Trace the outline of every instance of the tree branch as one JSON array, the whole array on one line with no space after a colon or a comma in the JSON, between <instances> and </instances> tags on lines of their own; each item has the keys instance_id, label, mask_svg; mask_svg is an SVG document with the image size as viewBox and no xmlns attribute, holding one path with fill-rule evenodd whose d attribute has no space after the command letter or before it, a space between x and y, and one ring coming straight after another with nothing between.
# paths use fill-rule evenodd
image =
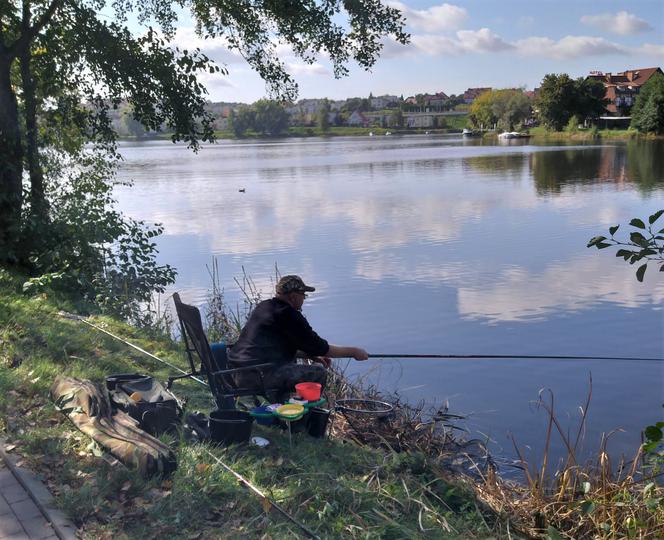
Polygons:
<instances>
[{"instance_id":1,"label":"tree branch","mask_svg":"<svg viewBox=\"0 0 664 540\"><path fill-rule=\"evenodd\" d=\"M52 0L51 3L35 24L22 33L22 35L11 45L7 49L11 57L17 57L22 51L26 49L30 43L35 37L51 20L55 12L64 2L64 0ZM25 21L26 14L25 10L23 16ZM27 3L24 1L24 9Z\"/></svg>"}]
</instances>

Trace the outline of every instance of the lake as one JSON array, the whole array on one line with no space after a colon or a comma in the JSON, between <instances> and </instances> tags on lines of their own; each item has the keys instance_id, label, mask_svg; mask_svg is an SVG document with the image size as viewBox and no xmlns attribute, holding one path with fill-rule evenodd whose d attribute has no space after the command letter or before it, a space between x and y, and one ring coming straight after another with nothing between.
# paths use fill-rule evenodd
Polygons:
<instances>
[{"instance_id":1,"label":"lake","mask_svg":"<svg viewBox=\"0 0 664 540\"><path fill-rule=\"evenodd\" d=\"M271 295L276 264L282 274L297 273L318 289L305 301L304 314L321 336L336 344L361 346L371 353L560 355L664 357L664 277L652 263L642 284L635 279L635 268L615 257L615 249L586 249L587 240L620 223L619 237L633 216L644 219L664 206L664 141L636 141L578 145L536 145L521 141L495 145L454 136L423 136L225 141L203 147L198 154L167 142L123 143L120 179L134 179L135 186L116 189L120 208L133 218L163 223L166 232L157 240L161 260L178 268L177 285L184 301L203 306L211 281L206 267L217 256L227 300L234 304L242 298L234 280L245 269L266 297ZM574 431L592 379L592 395L584 444L586 452L598 447L601 436L619 428L608 445L613 455L633 454L644 426L662 419L664 368L663 363L575 360L370 360L366 362L340 361L350 373L414 403L449 404L450 412L468 415L465 425L474 436L488 439L495 454L512 455L511 433L529 457L541 454L546 430L546 415L532 405L541 389L551 389L562 425Z\"/></svg>"}]
</instances>

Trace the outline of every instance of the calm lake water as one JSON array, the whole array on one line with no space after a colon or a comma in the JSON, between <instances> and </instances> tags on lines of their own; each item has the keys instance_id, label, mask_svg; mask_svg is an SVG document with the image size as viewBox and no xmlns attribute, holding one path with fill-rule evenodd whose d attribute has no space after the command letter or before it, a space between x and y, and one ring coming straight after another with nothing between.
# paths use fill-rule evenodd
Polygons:
<instances>
[{"instance_id":1,"label":"calm lake water","mask_svg":"<svg viewBox=\"0 0 664 540\"><path fill-rule=\"evenodd\" d=\"M203 306L210 280L206 266L217 256L228 301L241 298L233 279L246 270L267 297L271 294L275 263L282 274L297 273L318 288L305 303L304 312L314 328L331 343L362 346L372 353L509 354L664 357L664 277L651 264L643 284L636 281L633 268L614 257L615 250L586 249L588 239L621 222L621 234L632 217L645 218L664 206L664 145L662 141L622 142L577 146L489 145L454 137L380 137L226 142L203 147L198 154L167 142L123 144L121 179L134 179L135 187L116 190L121 209L133 217L165 225L165 233L158 241L161 260L178 268L177 289L187 302ZM542 451L547 417L533 405L541 388L553 391L560 422L574 431L592 379L592 393L584 449L597 448L602 434L618 429L609 446L614 455L633 453L645 425L660 420L664 395L664 366L658 362L514 360L397 360L343 361L349 372L415 403L450 404L450 411L469 415L465 425L473 434L488 437L496 454L512 455L511 433L531 457Z\"/></svg>"}]
</instances>

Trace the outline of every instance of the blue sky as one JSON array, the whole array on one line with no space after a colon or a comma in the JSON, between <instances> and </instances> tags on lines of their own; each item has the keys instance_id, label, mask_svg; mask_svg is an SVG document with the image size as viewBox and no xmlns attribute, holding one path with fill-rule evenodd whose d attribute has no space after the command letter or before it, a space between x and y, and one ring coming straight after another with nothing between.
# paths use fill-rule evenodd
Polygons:
<instances>
[{"instance_id":1,"label":"blue sky","mask_svg":"<svg viewBox=\"0 0 664 540\"><path fill-rule=\"evenodd\" d=\"M421 0L390 1L386 3L402 9L407 19L407 29L412 35L412 43L406 47L387 41L381 58L369 74L353 65L349 77L334 79L327 59L321 57L314 65L306 65L293 56L288 47L279 47L280 56L300 85L300 98L325 97L335 99L357 96L392 94L408 96L416 93L441 91L456 95L469 87L486 86L497 88L522 86L533 90L547 72L568 73L574 77L585 75L591 70L613 71L664 65L664 0L601 1L576 0L471 0L447 3ZM196 37L191 23L185 17L178 26L176 44L190 49L197 46L230 71L227 76L205 76L211 100L252 102L265 96L265 85L240 56L226 49L222 40L201 40Z\"/></svg>"}]
</instances>

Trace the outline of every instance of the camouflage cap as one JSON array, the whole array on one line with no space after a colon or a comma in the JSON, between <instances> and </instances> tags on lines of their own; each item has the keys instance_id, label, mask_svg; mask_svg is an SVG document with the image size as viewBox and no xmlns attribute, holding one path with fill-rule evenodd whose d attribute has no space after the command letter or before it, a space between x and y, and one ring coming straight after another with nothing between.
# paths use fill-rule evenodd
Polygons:
<instances>
[{"instance_id":1,"label":"camouflage cap","mask_svg":"<svg viewBox=\"0 0 664 540\"><path fill-rule=\"evenodd\" d=\"M285 294L292 292L314 292L316 288L306 285L298 275L286 275L279 280L276 286L276 293Z\"/></svg>"}]
</instances>

